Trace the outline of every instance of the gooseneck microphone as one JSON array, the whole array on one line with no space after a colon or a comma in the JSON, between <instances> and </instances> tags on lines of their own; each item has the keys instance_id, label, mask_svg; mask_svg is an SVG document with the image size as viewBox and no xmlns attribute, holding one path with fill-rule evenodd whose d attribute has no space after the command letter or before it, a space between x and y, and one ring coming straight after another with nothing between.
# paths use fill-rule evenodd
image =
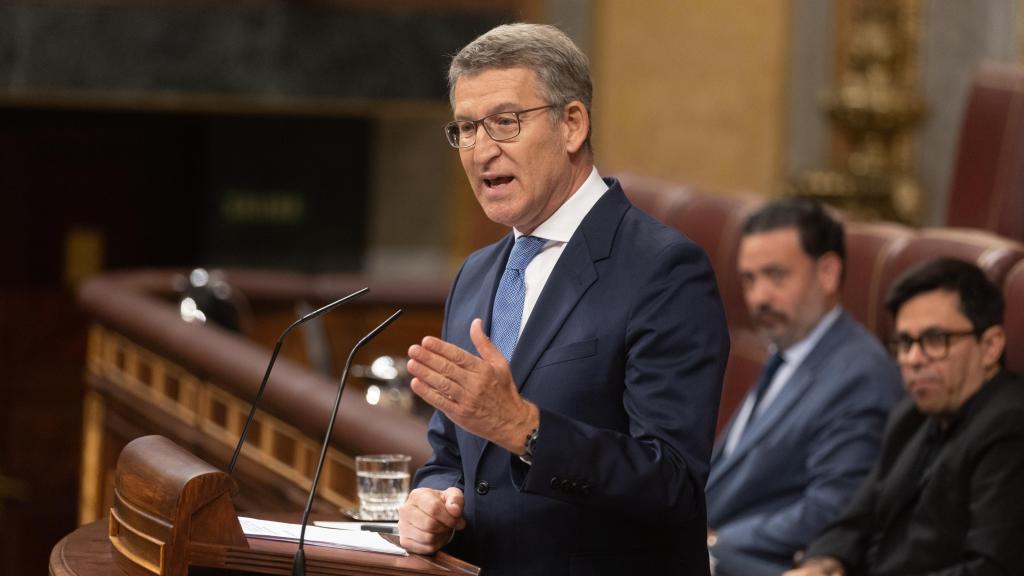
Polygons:
<instances>
[{"instance_id":1,"label":"gooseneck microphone","mask_svg":"<svg viewBox=\"0 0 1024 576\"><path fill-rule=\"evenodd\" d=\"M358 341L351 351L346 362L341 378L330 421L327 428L318 462L314 474L305 509L302 517L299 541L293 561L292 576L305 576L304 538L308 521L319 479L324 464L329 441L331 437L334 423L337 417L350 366L354 356L361 347L375 337L389 325L401 314L403 310L399 309L388 318Z\"/></svg>"},{"instance_id":2,"label":"gooseneck microphone","mask_svg":"<svg viewBox=\"0 0 1024 576\"><path fill-rule=\"evenodd\" d=\"M328 304L301 317L286 328L278 338L261 384L251 405L251 409L228 467L227 474L232 475L257 409L269 379L269 377L285 338L294 328L327 312L351 300L369 292L369 288L365 287L359 290Z\"/></svg>"}]
</instances>

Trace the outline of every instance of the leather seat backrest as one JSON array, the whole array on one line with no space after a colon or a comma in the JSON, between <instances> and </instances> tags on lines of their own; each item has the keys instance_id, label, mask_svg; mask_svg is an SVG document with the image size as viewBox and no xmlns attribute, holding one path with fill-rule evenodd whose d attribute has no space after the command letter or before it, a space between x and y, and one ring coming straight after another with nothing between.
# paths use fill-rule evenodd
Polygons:
<instances>
[{"instance_id":1,"label":"leather seat backrest","mask_svg":"<svg viewBox=\"0 0 1024 576\"><path fill-rule=\"evenodd\" d=\"M1024 260L1016 264L1008 274L1003 285L1003 290L1006 307L1004 319L1004 324L1007 334L1007 366L1012 370L1024 374Z\"/></svg>"},{"instance_id":2,"label":"leather seat backrest","mask_svg":"<svg viewBox=\"0 0 1024 576\"><path fill-rule=\"evenodd\" d=\"M913 229L899 224L882 222L848 222L845 226L846 248L846 264L842 295L843 306L851 315L883 340L887 335L880 332L884 324L885 312L883 300L887 286L885 276L894 254L899 253L917 234Z\"/></svg>"},{"instance_id":3,"label":"leather seat backrest","mask_svg":"<svg viewBox=\"0 0 1024 576\"><path fill-rule=\"evenodd\" d=\"M883 290L878 296L879 302L884 304L884 298L889 286L904 272L919 263L936 257L949 257L958 258L978 265L997 286L1003 286L1010 269L1024 258L1024 244L981 230L944 228L930 228L921 231L909 241L894 250L887 260L880 283ZM883 311L879 334L886 338L892 329L892 319Z\"/></svg>"},{"instance_id":4,"label":"leather seat backrest","mask_svg":"<svg viewBox=\"0 0 1024 576\"><path fill-rule=\"evenodd\" d=\"M947 226L985 229L1024 242L1024 65L985 63L979 70L973 82L961 125L946 221Z\"/></svg>"}]
</instances>

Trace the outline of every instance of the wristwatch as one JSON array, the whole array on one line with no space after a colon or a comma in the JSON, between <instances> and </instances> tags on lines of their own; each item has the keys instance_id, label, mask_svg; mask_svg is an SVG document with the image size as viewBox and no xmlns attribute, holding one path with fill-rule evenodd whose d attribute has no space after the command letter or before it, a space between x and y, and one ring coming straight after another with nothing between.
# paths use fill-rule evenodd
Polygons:
<instances>
[{"instance_id":1,"label":"wristwatch","mask_svg":"<svg viewBox=\"0 0 1024 576\"><path fill-rule=\"evenodd\" d=\"M519 456L520 460L528 465L532 465L535 447L537 440L539 428L534 428L526 437L524 446L525 450L524 454Z\"/></svg>"}]
</instances>

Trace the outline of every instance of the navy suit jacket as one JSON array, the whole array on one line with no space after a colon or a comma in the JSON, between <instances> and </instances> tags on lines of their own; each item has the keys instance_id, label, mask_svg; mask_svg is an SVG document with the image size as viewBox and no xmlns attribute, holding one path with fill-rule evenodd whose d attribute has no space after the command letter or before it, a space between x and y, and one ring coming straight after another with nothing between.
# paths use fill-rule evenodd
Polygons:
<instances>
[{"instance_id":1,"label":"navy suit jacket","mask_svg":"<svg viewBox=\"0 0 1024 576\"><path fill-rule=\"evenodd\" d=\"M717 559L716 576L777 576L792 566L793 553L806 547L819 531L840 514L875 462L889 409L903 396L898 368L878 340L843 311L785 384L781 392L743 435L732 454L723 458L722 446L735 422L729 423L715 448L707 491L709 526L719 534L712 554Z\"/></svg>"},{"instance_id":2,"label":"navy suit jacket","mask_svg":"<svg viewBox=\"0 0 1024 576\"><path fill-rule=\"evenodd\" d=\"M610 188L596 203L567 244L538 299L511 359L512 373L522 395L540 408L539 437L531 467L505 450L459 428L439 412L432 417L428 434L434 455L417 474L414 484L439 489L456 486L464 489L466 526L445 549L483 567L485 574L708 574L704 493L724 369L728 353L728 336L714 275L705 254L697 245L631 206L616 181L609 179ZM471 255L460 270L449 295L442 338L476 354L468 335L472 319L483 318L489 330L493 297L513 242L512 235Z\"/></svg>"}]
</instances>

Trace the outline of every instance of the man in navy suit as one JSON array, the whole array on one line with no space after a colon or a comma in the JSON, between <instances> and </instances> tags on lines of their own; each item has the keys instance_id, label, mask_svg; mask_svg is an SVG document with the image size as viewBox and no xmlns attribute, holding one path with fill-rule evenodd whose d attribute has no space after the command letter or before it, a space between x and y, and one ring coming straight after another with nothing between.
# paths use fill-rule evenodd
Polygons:
<instances>
[{"instance_id":1,"label":"man in navy suit","mask_svg":"<svg viewBox=\"0 0 1024 576\"><path fill-rule=\"evenodd\" d=\"M772 353L761 377L722 434L714 451L707 489L710 550L716 576L776 576L792 566L794 553L806 547L812 538L843 510L876 458L887 413L902 395L898 370L880 342L842 310L839 301L845 254L843 227L812 201L784 200L768 204L748 219L743 228L737 264L752 323L769 342Z\"/></svg>"},{"instance_id":2,"label":"man in navy suit","mask_svg":"<svg viewBox=\"0 0 1024 576\"><path fill-rule=\"evenodd\" d=\"M427 337L409 350L413 390L436 408L428 433L434 455L416 475L414 489L400 511L399 530L403 547L427 554L442 548L483 567L485 574L707 574L706 516L703 496L729 339L714 276L704 252L689 240L630 205L617 181L600 177L594 166L589 140L591 84L586 56L562 33L551 26L516 24L494 28L456 54L448 74L455 120L445 128L450 146L457 149L475 195L488 218L513 229L504 239L469 256L451 287L441 338Z\"/></svg>"}]
</instances>

